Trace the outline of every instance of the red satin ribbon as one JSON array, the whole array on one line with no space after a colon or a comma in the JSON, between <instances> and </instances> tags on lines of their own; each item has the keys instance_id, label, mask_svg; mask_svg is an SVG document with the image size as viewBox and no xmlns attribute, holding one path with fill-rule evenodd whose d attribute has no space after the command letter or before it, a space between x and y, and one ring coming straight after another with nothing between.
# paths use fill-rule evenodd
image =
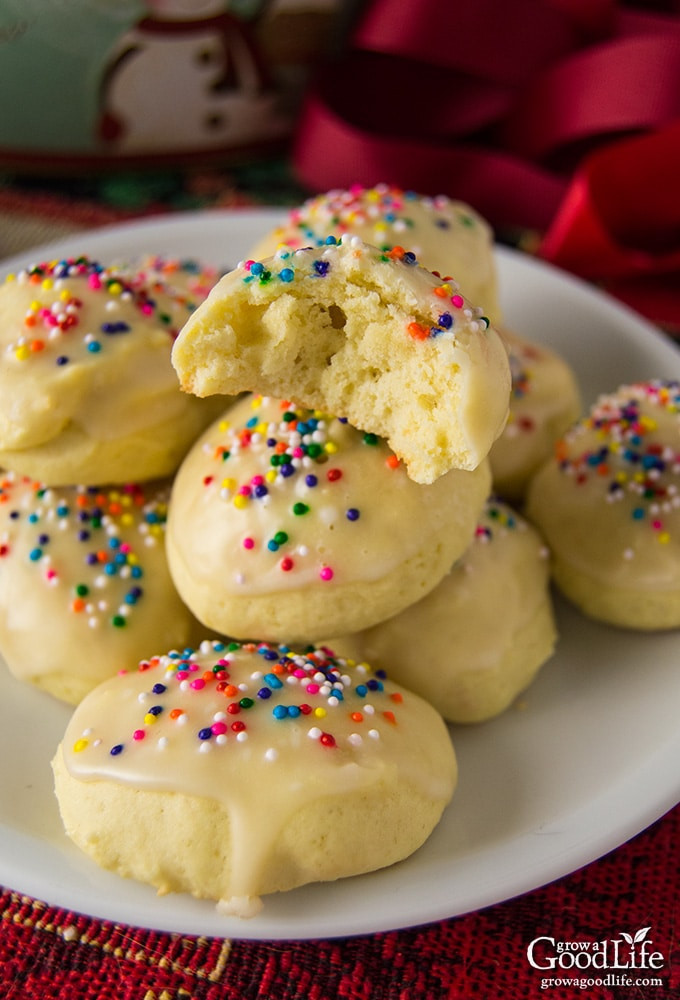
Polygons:
<instances>
[{"instance_id":1,"label":"red satin ribbon","mask_svg":"<svg viewBox=\"0 0 680 1000\"><path fill-rule=\"evenodd\" d=\"M545 235L541 255L594 280L602 281L648 315L680 327L680 290L665 287L677 274L676 250L680 253L678 132L675 123L680 123L680 2L670 4L664 14L607 0L376 0L366 6L342 57L319 75L304 104L292 156L299 179L312 191L383 181L430 193L446 193L470 202L500 230L531 228ZM620 140L645 135L654 143L650 152Z\"/></svg>"},{"instance_id":2,"label":"red satin ribbon","mask_svg":"<svg viewBox=\"0 0 680 1000\"><path fill-rule=\"evenodd\" d=\"M680 332L680 125L679 121L664 129L637 138L614 143L589 156L576 172L566 195L539 248L539 253L546 259L599 283L651 319Z\"/></svg>"}]
</instances>

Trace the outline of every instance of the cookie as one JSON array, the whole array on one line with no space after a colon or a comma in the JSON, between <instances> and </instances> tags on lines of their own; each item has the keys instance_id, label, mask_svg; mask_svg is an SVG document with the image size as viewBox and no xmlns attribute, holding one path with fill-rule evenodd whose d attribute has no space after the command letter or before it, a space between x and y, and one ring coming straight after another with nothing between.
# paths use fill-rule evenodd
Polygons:
<instances>
[{"instance_id":1,"label":"cookie","mask_svg":"<svg viewBox=\"0 0 680 1000\"><path fill-rule=\"evenodd\" d=\"M137 274L106 267L86 256L37 263L9 276L0 287L0 349L4 358L0 371L0 465L50 485L97 484L155 479L172 473L196 436L215 416L215 403L195 399L181 392L169 359L174 337L196 304L183 293L177 300L169 287L149 289Z\"/></svg>"},{"instance_id":2,"label":"cookie","mask_svg":"<svg viewBox=\"0 0 680 1000\"><path fill-rule=\"evenodd\" d=\"M669 629L680 626L680 382L658 379L621 386L617 391L600 397L587 416L576 424L557 444L555 456L544 465L531 482L527 497L527 515L537 524L552 551L553 577L560 590L588 616L614 625L643 630Z\"/></svg>"},{"instance_id":3,"label":"cookie","mask_svg":"<svg viewBox=\"0 0 680 1000\"><path fill-rule=\"evenodd\" d=\"M203 625L220 633L238 638L311 642L340 631L359 630L400 611L433 588L467 546L474 533L477 517L488 495L490 474L487 461L471 472L454 470L428 486L414 483L382 440L357 430L341 420L270 397L246 396L233 406L194 444L175 477L168 518L167 549L170 569L180 595Z\"/></svg>"},{"instance_id":4,"label":"cookie","mask_svg":"<svg viewBox=\"0 0 680 1000\"><path fill-rule=\"evenodd\" d=\"M479 723L501 714L527 688L554 651L557 635L549 586L550 578L547 548L536 530L507 504L491 498L480 516L473 541L451 570L428 596L386 621L359 634L329 641L329 646L343 655L368 660L378 668L389 664L390 677L427 699L448 721L455 723Z\"/></svg>"},{"instance_id":5,"label":"cookie","mask_svg":"<svg viewBox=\"0 0 680 1000\"><path fill-rule=\"evenodd\" d=\"M385 253L352 236L335 241L320 249L281 250L264 262L247 261L222 278L184 326L173 348L172 359L184 390L199 395L252 391L277 396L348 419L352 425L385 438L417 483L430 483L452 468L475 469L503 429L508 413L511 378L506 347L485 316L464 299L455 285L420 267L412 254L397 249Z\"/></svg>"},{"instance_id":6,"label":"cookie","mask_svg":"<svg viewBox=\"0 0 680 1000\"><path fill-rule=\"evenodd\" d=\"M169 484L163 483L101 488L70 487L50 488L14 473L4 473L0 478L0 651L13 675L36 686L65 701L75 703L100 682L153 649L177 644L183 647L195 634L195 620L180 600L169 575L164 546Z\"/></svg>"},{"instance_id":7,"label":"cookie","mask_svg":"<svg viewBox=\"0 0 680 1000\"><path fill-rule=\"evenodd\" d=\"M316 881L328 881L378 869L406 858L426 840L452 797L457 779L456 757L444 721L425 701L363 666L352 666L318 648L299 652L286 647L205 640L198 649L155 656L99 686L76 708L53 762L56 793L66 832L99 866L155 886L160 893L183 892L217 901L220 911L251 917L260 908L261 896Z\"/></svg>"},{"instance_id":8,"label":"cookie","mask_svg":"<svg viewBox=\"0 0 680 1000\"><path fill-rule=\"evenodd\" d=\"M140 284L147 289L160 313L170 318L175 335L186 319L201 301L205 299L221 275L218 269L196 258L184 257L153 253L145 253L136 261L121 265L129 281Z\"/></svg>"},{"instance_id":9,"label":"cookie","mask_svg":"<svg viewBox=\"0 0 680 1000\"><path fill-rule=\"evenodd\" d=\"M528 483L537 470L553 453L555 443L581 415L582 407L579 386L574 372L568 363L552 349L531 341L503 327L500 332L508 347L512 380L508 421L501 435L494 443L489 454L492 470L494 492L513 503L518 503L523 500Z\"/></svg>"},{"instance_id":10,"label":"cookie","mask_svg":"<svg viewBox=\"0 0 680 1000\"><path fill-rule=\"evenodd\" d=\"M431 197L384 183L371 187L354 185L348 189L336 189L313 196L289 211L284 222L258 241L249 254L256 260L271 256L282 246L295 250L306 247L322 247L329 236L357 235L365 242L389 251L399 246L413 252L424 268L454 277L465 297L482 307L493 324L500 321L501 311L498 299L498 282L493 250L493 233L489 224L469 205L442 195Z\"/></svg>"}]
</instances>

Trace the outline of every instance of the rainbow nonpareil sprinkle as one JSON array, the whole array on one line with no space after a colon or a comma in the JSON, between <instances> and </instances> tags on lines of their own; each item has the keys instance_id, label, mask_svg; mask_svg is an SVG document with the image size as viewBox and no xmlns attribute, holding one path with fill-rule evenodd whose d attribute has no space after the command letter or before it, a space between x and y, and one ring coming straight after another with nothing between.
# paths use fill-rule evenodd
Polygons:
<instances>
[{"instance_id":1,"label":"rainbow nonpareil sprinkle","mask_svg":"<svg viewBox=\"0 0 680 1000\"><path fill-rule=\"evenodd\" d=\"M255 395L251 400L252 416L232 426L226 417L219 427L219 438L211 447L211 472L202 479L205 488L218 489L221 500L245 514L254 507L266 507L273 496L290 496L286 512L267 534L253 531L253 525L259 524L259 517L244 519L244 532L239 546L247 552L268 554L285 574L293 573L305 548L306 527L321 516L330 518L329 510L337 508L337 515L353 525L361 520L362 511L359 505L346 502L346 493L339 494L336 501L334 489L345 481L343 443L348 433L355 433L358 441L374 448L378 443L377 437L351 431L345 423L319 411L300 407L288 401L274 401ZM320 561L316 572L323 583L335 579L335 567ZM245 456L251 456L258 471L244 475L241 470Z\"/></svg>"},{"instance_id":2,"label":"rainbow nonpareil sprinkle","mask_svg":"<svg viewBox=\"0 0 680 1000\"><path fill-rule=\"evenodd\" d=\"M256 282L258 286L273 290L273 294L288 290L297 283L307 281L315 282L333 276L336 263L333 253L346 252L358 258L366 255L372 262L411 269L419 266L415 254L398 245L382 250L365 243L357 236L343 235L339 241L330 235L324 241L319 257L305 249L295 251L282 248L271 258L265 261L247 260L238 265L243 272L243 283L248 284ZM489 328L489 320L480 309L469 305L459 291L457 283L451 278L442 278L423 269L423 293L426 302L421 315L411 317L405 323L405 333L414 340L421 341L444 336L454 337L459 313L464 313L466 323L473 323L482 331Z\"/></svg>"},{"instance_id":3,"label":"rainbow nonpareil sprinkle","mask_svg":"<svg viewBox=\"0 0 680 1000\"><path fill-rule=\"evenodd\" d=\"M137 671L149 674L149 689L138 697L138 723L107 748L110 756L117 757L150 738L162 749L173 739L174 728L190 726L198 753L245 743L251 730L274 725L273 740L277 725L303 724L307 738L325 749L334 749L346 742L350 746L379 741L382 725L398 726L398 710L404 699L402 692L386 690L384 672L338 657L325 647L309 647L301 651L270 643L205 640L197 651L190 648L141 661ZM86 729L71 748L78 755L101 743ZM351 732L342 738L333 728L334 718L352 721ZM277 759L274 746L264 753L267 760ZM215 696L224 704L215 711Z\"/></svg>"},{"instance_id":4,"label":"rainbow nonpareil sprinkle","mask_svg":"<svg viewBox=\"0 0 680 1000\"><path fill-rule=\"evenodd\" d=\"M145 594L145 550L163 543L167 510L167 500L137 484L103 489L95 487L48 488L25 477L7 473L0 480L0 565L12 559L23 558L35 569L36 583L63 589L64 615L81 617L84 625L94 628L104 623L116 629L125 629ZM68 549L63 546L66 536L69 542Z\"/></svg>"},{"instance_id":5,"label":"rainbow nonpareil sprinkle","mask_svg":"<svg viewBox=\"0 0 680 1000\"><path fill-rule=\"evenodd\" d=\"M556 458L562 471L578 486L599 479L604 485L603 495L608 503L629 502L631 520L648 526L658 543L667 544L671 538L668 516L680 508L680 445L660 443L658 432L658 420L676 417L680 433L680 383L676 381L653 380L624 387L613 395L602 397L592 409L589 416L577 425L556 447ZM594 434L597 443L596 447L580 448L580 441L587 435L589 442Z\"/></svg>"},{"instance_id":6,"label":"rainbow nonpareil sprinkle","mask_svg":"<svg viewBox=\"0 0 680 1000\"><path fill-rule=\"evenodd\" d=\"M157 272L151 266L145 271L109 267L84 255L34 264L7 276L4 283L5 289L22 289L26 294L27 302L24 314L17 317L16 325L18 332L5 347L8 360L22 363L42 357L61 367L95 357L108 348L113 340L133 336L141 329L157 328L168 333L168 350L183 323L209 291L207 280L200 282L196 274L195 292L176 290L164 281L164 276L177 273L177 267L168 271L156 260Z\"/></svg>"}]
</instances>

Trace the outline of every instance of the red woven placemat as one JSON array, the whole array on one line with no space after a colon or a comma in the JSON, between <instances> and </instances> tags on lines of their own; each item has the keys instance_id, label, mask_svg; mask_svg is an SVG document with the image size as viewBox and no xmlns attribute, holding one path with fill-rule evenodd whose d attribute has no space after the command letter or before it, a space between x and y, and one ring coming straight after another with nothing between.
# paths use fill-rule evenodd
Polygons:
<instances>
[{"instance_id":1,"label":"red woven placemat","mask_svg":"<svg viewBox=\"0 0 680 1000\"><path fill-rule=\"evenodd\" d=\"M531 998L606 1000L678 1000L680 996L680 946L677 941L680 859L680 806L613 853L546 887L485 910L424 927L337 940L289 942L230 941L155 932L101 921L49 906L7 890L0 894L0 997L4 1000L417 1000L525 1000ZM583 969L568 966L577 949L588 955ZM572 956L553 968L538 968L569 952ZM626 935L646 939L648 946L628 945ZM527 952L532 942L542 938L534 948L532 965ZM649 967L649 954L658 954L656 969ZM594 967L594 954L600 953L601 967ZM637 967L616 967L632 961Z\"/></svg>"}]
</instances>

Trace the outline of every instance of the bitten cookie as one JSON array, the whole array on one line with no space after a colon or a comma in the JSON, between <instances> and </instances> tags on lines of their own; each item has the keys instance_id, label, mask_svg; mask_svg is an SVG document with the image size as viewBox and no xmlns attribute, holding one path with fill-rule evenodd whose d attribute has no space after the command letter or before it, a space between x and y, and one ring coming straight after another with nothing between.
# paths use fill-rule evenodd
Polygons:
<instances>
[{"instance_id":1,"label":"bitten cookie","mask_svg":"<svg viewBox=\"0 0 680 1000\"><path fill-rule=\"evenodd\" d=\"M84 256L36 264L9 276L0 287L0 464L51 485L92 484L149 479L171 474L191 443L216 414L214 403L195 400L180 391L170 360L173 338L195 305L184 293L177 298L168 286L148 288L138 275L110 269Z\"/></svg>"},{"instance_id":2,"label":"bitten cookie","mask_svg":"<svg viewBox=\"0 0 680 1000\"><path fill-rule=\"evenodd\" d=\"M535 529L505 503L491 499L487 503L478 522L474 540L449 573L427 597L388 620L357 635L328 641L331 648L343 655L367 659L378 668L389 664L391 677L425 698L451 723L476 723L501 714L530 683L555 650L556 630L549 587L549 566L546 547Z\"/></svg>"},{"instance_id":3,"label":"bitten cookie","mask_svg":"<svg viewBox=\"0 0 680 1000\"><path fill-rule=\"evenodd\" d=\"M444 721L425 701L362 666L353 667L317 648L300 653L286 647L205 641L198 650L156 656L101 685L77 707L53 762L56 793L67 835L100 866L153 885L161 892L188 892L199 898L215 899L223 912L252 917L261 904L260 896L311 882L333 880L381 868L407 857L427 839L453 795L457 777L455 754Z\"/></svg>"},{"instance_id":4,"label":"bitten cookie","mask_svg":"<svg viewBox=\"0 0 680 1000\"><path fill-rule=\"evenodd\" d=\"M508 347L512 380L508 421L500 437L495 441L489 454L492 470L494 492L513 502L521 501L531 478L542 464L552 455L555 443L582 413L580 392L575 374L567 362L552 350L522 337L513 331L502 328L500 332Z\"/></svg>"},{"instance_id":5,"label":"bitten cookie","mask_svg":"<svg viewBox=\"0 0 680 1000\"><path fill-rule=\"evenodd\" d=\"M431 197L384 184L368 188L355 184L349 189L336 189L309 198L301 205L290 210L284 223L263 237L252 250L251 255L256 260L272 256L281 245L293 250L308 247L322 247L329 236L357 235L365 242L387 251L399 246L413 252L423 266L430 270L454 277L465 297L483 308L492 323L500 322L496 268L493 252L493 233L488 223L470 206L442 195Z\"/></svg>"},{"instance_id":6,"label":"bitten cookie","mask_svg":"<svg viewBox=\"0 0 680 1000\"><path fill-rule=\"evenodd\" d=\"M183 388L198 395L255 391L287 398L346 418L355 426L385 438L418 483L430 483L451 468L474 469L484 458L505 424L509 407L510 373L505 345L480 311L469 305L452 282L441 279L418 265L413 255L402 250L385 253L351 236L336 243L319 249L283 250L264 262L246 261L222 279L185 325L175 343L172 358Z\"/></svg>"},{"instance_id":7,"label":"bitten cookie","mask_svg":"<svg viewBox=\"0 0 680 1000\"><path fill-rule=\"evenodd\" d=\"M531 482L527 498L527 515L538 525L552 551L554 580L566 596L588 616L616 625L645 630L674 628L680 626L680 382L653 380L620 387L616 392L600 397L586 418L576 424L557 444L555 457L548 461Z\"/></svg>"},{"instance_id":8,"label":"bitten cookie","mask_svg":"<svg viewBox=\"0 0 680 1000\"><path fill-rule=\"evenodd\" d=\"M304 642L372 625L427 594L469 544L491 483L487 461L471 472L454 470L427 487L413 482L384 442L339 420L277 399L247 396L237 403L196 442L176 474L169 511L167 545L169 565L178 591L202 624L222 634L243 638Z\"/></svg>"},{"instance_id":9,"label":"bitten cookie","mask_svg":"<svg viewBox=\"0 0 680 1000\"><path fill-rule=\"evenodd\" d=\"M168 571L164 546L168 484L153 484L100 488L49 488L13 473L5 473L0 479L0 650L14 676L75 704L96 684L115 673L121 665L148 653L150 649L186 644L194 634L195 621L176 593Z\"/></svg>"}]
</instances>

